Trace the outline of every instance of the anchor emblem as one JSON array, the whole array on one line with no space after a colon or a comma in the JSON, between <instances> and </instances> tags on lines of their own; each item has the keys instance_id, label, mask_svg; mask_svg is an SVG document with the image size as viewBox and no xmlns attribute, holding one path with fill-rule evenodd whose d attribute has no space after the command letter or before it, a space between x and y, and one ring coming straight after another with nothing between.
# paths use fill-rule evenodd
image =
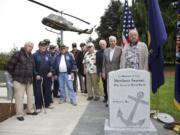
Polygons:
<instances>
[{"instance_id":1,"label":"anchor emblem","mask_svg":"<svg viewBox=\"0 0 180 135\"><path fill-rule=\"evenodd\" d=\"M128 96L128 98L129 98L135 101L135 104L130 114L126 120L123 116L122 110L121 112L120 108L117 113L117 117L119 117L126 126L133 126L137 125L142 126L144 124L145 120L146 119L139 120L138 122L134 122L132 121L134 117L134 116L139 104L141 103L146 105L150 104L146 101L142 100L140 100L144 97L144 93L140 91L140 92L137 93L137 97Z\"/></svg>"}]
</instances>

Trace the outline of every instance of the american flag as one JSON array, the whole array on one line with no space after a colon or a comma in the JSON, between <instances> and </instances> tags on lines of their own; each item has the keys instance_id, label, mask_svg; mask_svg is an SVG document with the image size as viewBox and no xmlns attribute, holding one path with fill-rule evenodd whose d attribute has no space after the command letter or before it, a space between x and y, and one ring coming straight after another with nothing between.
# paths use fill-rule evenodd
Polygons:
<instances>
[{"instance_id":1,"label":"american flag","mask_svg":"<svg viewBox=\"0 0 180 135\"><path fill-rule=\"evenodd\" d=\"M130 30L135 29L135 26L131 11L130 10L128 4L128 0L125 0L125 3L123 15L123 25L122 40L122 44L123 46L128 43L128 34Z\"/></svg>"}]
</instances>

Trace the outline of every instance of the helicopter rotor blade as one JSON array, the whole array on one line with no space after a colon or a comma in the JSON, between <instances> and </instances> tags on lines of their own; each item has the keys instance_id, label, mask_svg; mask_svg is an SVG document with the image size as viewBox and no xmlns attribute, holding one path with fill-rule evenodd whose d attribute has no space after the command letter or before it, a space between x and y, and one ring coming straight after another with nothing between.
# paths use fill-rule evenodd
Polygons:
<instances>
[{"instance_id":1,"label":"helicopter rotor blade","mask_svg":"<svg viewBox=\"0 0 180 135\"><path fill-rule=\"evenodd\" d=\"M83 22L87 24L91 24L90 23L86 21L72 15L65 13L62 11L60 11L56 9L44 4L34 0L27 0L29 1L42 6L47 8L51 10L59 13L62 14L69 16Z\"/></svg>"},{"instance_id":2,"label":"helicopter rotor blade","mask_svg":"<svg viewBox=\"0 0 180 135\"><path fill-rule=\"evenodd\" d=\"M27 0L29 1L42 6L47 8L56 12L60 12L59 11L51 7L37 1L31 0Z\"/></svg>"}]
</instances>

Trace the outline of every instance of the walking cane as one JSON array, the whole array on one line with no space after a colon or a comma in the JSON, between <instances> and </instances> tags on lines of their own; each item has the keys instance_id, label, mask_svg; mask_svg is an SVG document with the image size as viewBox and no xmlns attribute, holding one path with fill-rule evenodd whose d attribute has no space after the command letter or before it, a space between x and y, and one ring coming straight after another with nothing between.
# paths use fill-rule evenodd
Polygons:
<instances>
[{"instance_id":1,"label":"walking cane","mask_svg":"<svg viewBox=\"0 0 180 135\"><path fill-rule=\"evenodd\" d=\"M43 107L45 115L46 113L45 103L44 99L43 86L43 79L42 77L41 84L41 94L43 102Z\"/></svg>"},{"instance_id":2,"label":"walking cane","mask_svg":"<svg viewBox=\"0 0 180 135\"><path fill-rule=\"evenodd\" d=\"M9 109L9 111L8 118L12 117L11 116L12 107L14 95L14 90L12 88L12 95L10 104Z\"/></svg>"},{"instance_id":3,"label":"walking cane","mask_svg":"<svg viewBox=\"0 0 180 135\"><path fill-rule=\"evenodd\" d=\"M54 78L52 79L51 90L51 96L53 100L53 98L54 86Z\"/></svg>"}]
</instances>

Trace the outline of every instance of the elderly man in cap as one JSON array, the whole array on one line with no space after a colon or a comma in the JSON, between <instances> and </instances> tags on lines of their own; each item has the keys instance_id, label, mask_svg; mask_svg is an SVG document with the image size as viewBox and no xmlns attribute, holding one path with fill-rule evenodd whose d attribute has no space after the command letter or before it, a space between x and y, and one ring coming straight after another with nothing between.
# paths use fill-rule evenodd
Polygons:
<instances>
[{"instance_id":1,"label":"elderly man in cap","mask_svg":"<svg viewBox=\"0 0 180 135\"><path fill-rule=\"evenodd\" d=\"M53 96L55 97L59 97L58 93L59 87L59 82L56 76L54 75L56 74L53 74L52 79L52 87L51 85ZM50 45L49 48L49 53L51 64L52 66L54 62L56 57L58 54L58 52L56 50L56 46L54 45Z\"/></svg>"},{"instance_id":2,"label":"elderly man in cap","mask_svg":"<svg viewBox=\"0 0 180 135\"><path fill-rule=\"evenodd\" d=\"M34 66L34 79L35 77L34 85L35 103L38 113L42 107L45 107L51 109L54 107L50 104L51 100L51 84L52 74L51 70L52 70L51 60L47 51L46 50L46 43L44 41L40 41L39 44L39 50L37 51L33 54L35 63Z\"/></svg>"},{"instance_id":3,"label":"elderly man in cap","mask_svg":"<svg viewBox=\"0 0 180 135\"><path fill-rule=\"evenodd\" d=\"M61 45L60 48L60 52L57 56L53 65L55 71L58 76L59 80L60 90L60 101L59 103L61 104L67 101L66 100L65 85L66 85L69 92L70 100L71 104L75 106L77 105L77 102L75 94L73 88L72 81L73 75L73 71L76 71L77 69L77 67L75 61L73 57L70 53L66 51L66 47L65 45Z\"/></svg>"},{"instance_id":4,"label":"elderly man in cap","mask_svg":"<svg viewBox=\"0 0 180 135\"><path fill-rule=\"evenodd\" d=\"M24 111L23 102L24 94L26 91L27 95L27 114L34 115L38 115L36 114L38 113L34 112L33 105L33 88L32 84L33 80L32 81L33 75L33 65L34 63L33 58L31 54L31 52L33 48L33 43L31 42L26 42L23 48L19 51L14 54L9 61L7 67L8 71L12 76L13 80L14 92L15 98L16 112L17 118L19 121L23 121L24 119L24 114L23 109Z\"/></svg>"},{"instance_id":5,"label":"elderly man in cap","mask_svg":"<svg viewBox=\"0 0 180 135\"><path fill-rule=\"evenodd\" d=\"M84 71L86 75L86 84L87 88L88 96L87 100L92 100L94 97L94 101L98 101L100 99L99 94L100 96L99 92L98 81L97 69L96 64L96 54L94 44L91 42L87 44L88 50L88 51L85 55L83 61L84 67ZM94 89L94 93L93 91Z\"/></svg>"}]
</instances>

